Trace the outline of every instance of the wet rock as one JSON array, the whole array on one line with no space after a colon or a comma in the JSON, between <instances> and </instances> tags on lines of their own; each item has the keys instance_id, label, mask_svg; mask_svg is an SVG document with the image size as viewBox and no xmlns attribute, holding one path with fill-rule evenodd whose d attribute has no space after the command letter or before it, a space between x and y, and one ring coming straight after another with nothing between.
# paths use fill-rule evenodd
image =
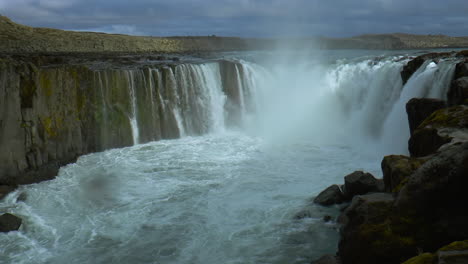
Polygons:
<instances>
[{"instance_id":1,"label":"wet rock","mask_svg":"<svg viewBox=\"0 0 468 264\"><path fill-rule=\"evenodd\" d=\"M433 154L438 151L440 147L448 143L462 142L468 140L468 106L457 106L449 108L442 109L435 112L422 123L414 132L409 141L409 150L412 157L421 157Z\"/></svg>"},{"instance_id":2,"label":"wet rock","mask_svg":"<svg viewBox=\"0 0 468 264\"><path fill-rule=\"evenodd\" d=\"M467 77L468 75L468 64L465 60L465 62L461 62L457 64L455 69L454 76L454 80L458 79L462 77Z\"/></svg>"},{"instance_id":3,"label":"wet rock","mask_svg":"<svg viewBox=\"0 0 468 264\"><path fill-rule=\"evenodd\" d=\"M430 253L424 253L414 257L404 262L403 264L464 264L468 263L468 241L459 241L451 243L451 244L440 249L434 254Z\"/></svg>"},{"instance_id":4,"label":"wet rock","mask_svg":"<svg viewBox=\"0 0 468 264\"><path fill-rule=\"evenodd\" d=\"M18 203L19 201L24 202L27 200L27 194L26 192L22 192L18 197L17 199Z\"/></svg>"},{"instance_id":5,"label":"wet rock","mask_svg":"<svg viewBox=\"0 0 468 264\"><path fill-rule=\"evenodd\" d=\"M323 217L323 221L325 222L329 222L332 221L332 216L326 215Z\"/></svg>"},{"instance_id":6,"label":"wet rock","mask_svg":"<svg viewBox=\"0 0 468 264\"><path fill-rule=\"evenodd\" d=\"M406 111L407 111L410 130L410 133L413 134L413 131L428 117L435 111L446 107L446 103L442 100L426 98L412 98L406 105Z\"/></svg>"},{"instance_id":7,"label":"wet rock","mask_svg":"<svg viewBox=\"0 0 468 264\"><path fill-rule=\"evenodd\" d=\"M299 220L307 218L311 218L312 217L312 213L311 209L307 208L305 209L304 209L295 214L294 217L295 220Z\"/></svg>"},{"instance_id":8,"label":"wet rock","mask_svg":"<svg viewBox=\"0 0 468 264\"><path fill-rule=\"evenodd\" d=\"M409 80L412 75L413 74L417 71L419 67L421 67L424 62L425 62L425 58L420 56L421 57L416 57L416 58L408 62L407 65L404 66L402 71L401 72L401 77L404 85Z\"/></svg>"},{"instance_id":9,"label":"wet rock","mask_svg":"<svg viewBox=\"0 0 468 264\"><path fill-rule=\"evenodd\" d=\"M414 255L417 251L415 240L410 236L407 235L408 230L398 222L399 218L392 219L395 214L393 206L394 198L392 194L384 193L376 193L372 194L364 195L354 197L351 204L340 217L340 222L343 224L341 230L341 239L339 245L339 255L343 263L376 264L389 264L400 263L405 260Z\"/></svg>"},{"instance_id":10,"label":"wet rock","mask_svg":"<svg viewBox=\"0 0 468 264\"><path fill-rule=\"evenodd\" d=\"M453 145L445 149L433 157L425 163L409 178L408 182L401 190L398 196L396 205L401 212L408 212L408 214L416 214L420 217L425 218L427 222L432 222L437 225L438 237L441 241L452 241L461 240L468 237L468 226L465 225L468 220L468 211L460 209L465 208L468 203L468 199L465 188L468 184L468 142Z\"/></svg>"},{"instance_id":11,"label":"wet rock","mask_svg":"<svg viewBox=\"0 0 468 264\"><path fill-rule=\"evenodd\" d=\"M11 186L5 185L0 185L0 200L6 197L7 195L15 190L15 188Z\"/></svg>"},{"instance_id":12,"label":"wet rock","mask_svg":"<svg viewBox=\"0 0 468 264\"><path fill-rule=\"evenodd\" d=\"M350 199L356 195L361 195L366 194L372 192L379 192L382 188L382 184L373 175L369 173L365 173L361 171L356 171L344 177L345 179L344 194L347 199Z\"/></svg>"},{"instance_id":13,"label":"wet rock","mask_svg":"<svg viewBox=\"0 0 468 264\"><path fill-rule=\"evenodd\" d=\"M392 192L397 193L404 185L408 180L411 174L415 172L418 168L422 166L426 160L425 159L411 158L406 156L398 155L392 155L384 157L381 164L383 175L383 179L385 187L385 192Z\"/></svg>"},{"instance_id":14,"label":"wet rock","mask_svg":"<svg viewBox=\"0 0 468 264\"><path fill-rule=\"evenodd\" d=\"M468 77L462 77L453 81L447 94L448 100L448 104L452 106L454 105L463 104L467 104L468 106Z\"/></svg>"},{"instance_id":15,"label":"wet rock","mask_svg":"<svg viewBox=\"0 0 468 264\"><path fill-rule=\"evenodd\" d=\"M339 257L332 255L326 255L312 262L312 264L340 264L341 262L339 258Z\"/></svg>"},{"instance_id":16,"label":"wet rock","mask_svg":"<svg viewBox=\"0 0 468 264\"><path fill-rule=\"evenodd\" d=\"M430 54L425 54L417 57L410 61L404 66L402 71L401 72L401 77L404 85L408 81L415 72L422 66L425 61L430 59L435 60L437 60L444 57L451 56L451 54L449 53L428 53Z\"/></svg>"},{"instance_id":17,"label":"wet rock","mask_svg":"<svg viewBox=\"0 0 468 264\"><path fill-rule=\"evenodd\" d=\"M466 251L442 251L438 253L438 263L441 264L467 264L468 262L468 250L464 250Z\"/></svg>"},{"instance_id":18,"label":"wet rock","mask_svg":"<svg viewBox=\"0 0 468 264\"><path fill-rule=\"evenodd\" d=\"M327 206L335 204L339 204L343 202L344 200L344 196L339 186L337 185L332 185L323 191L314 199L314 203L319 204L325 206Z\"/></svg>"},{"instance_id":19,"label":"wet rock","mask_svg":"<svg viewBox=\"0 0 468 264\"><path fill-rule=\"evenodd\" d=\"M5 232L16 231L20 228L22 221L22 219L14 215L7 213L0 216L0 232Z\"/></svg>"}]
</instances>

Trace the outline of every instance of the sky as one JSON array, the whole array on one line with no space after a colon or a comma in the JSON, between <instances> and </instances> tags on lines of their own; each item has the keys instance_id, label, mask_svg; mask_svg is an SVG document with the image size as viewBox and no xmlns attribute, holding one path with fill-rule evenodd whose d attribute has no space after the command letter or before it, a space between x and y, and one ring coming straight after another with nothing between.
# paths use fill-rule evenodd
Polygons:
<instances>
[{"instance_id":1,"label":"sky","mask_svg":"<svg viewBox=\"0 0 468 264\"><path fill-rule=\"evenodd\" d=\"M207 35L253 37L311 37L315 36L336 37L348 37L362 34L383 33L442 34L454 36L468 36L468 0L129 0L0 0L0 13L19 23L37 27L50 27L70 30L91 31L137 35L166 36Z\"/></svg>"}]
</instances>

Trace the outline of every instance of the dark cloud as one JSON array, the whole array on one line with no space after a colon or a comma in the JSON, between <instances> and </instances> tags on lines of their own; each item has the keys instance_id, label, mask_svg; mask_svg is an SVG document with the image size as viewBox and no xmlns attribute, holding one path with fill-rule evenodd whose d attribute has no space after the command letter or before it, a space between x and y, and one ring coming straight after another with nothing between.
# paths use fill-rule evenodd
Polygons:
<instances>
[{"instance_id":1,"label":"dark cloud","mask_svg":"<svg viewBox=\"0 0 468 264\"><path fill-rule=\"evenodd\" d=\"M258 36L347 36L370 33L385 33L400 32L422 34L468 35L468 1L462 0L297 0L132 0L0 0L0 13L7 16L18 22L33 26L51 27L76 30L101 31L116 33L147 35L205 35Z\"/></svg>"}]
</instances>

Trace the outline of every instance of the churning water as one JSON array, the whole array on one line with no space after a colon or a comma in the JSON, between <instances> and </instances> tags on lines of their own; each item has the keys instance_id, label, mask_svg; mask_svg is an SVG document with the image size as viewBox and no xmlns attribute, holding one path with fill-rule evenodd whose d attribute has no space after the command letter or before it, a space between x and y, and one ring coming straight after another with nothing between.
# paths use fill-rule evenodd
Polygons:
<instances>
[{"instance_id":1,"label":"churning water","mask_svg":"<svg viewBox=\"0 0 468 264\"><path fill-rule=\"evenodd\" d=\"M220 81L218 64L214 62L193 65L181 64L174 70L181 78L172 81L179 84L177 99L180 105L191 104L190 111L172 106L179 131L184 131L182 139L157 141L83 156L75 163L62 168L56 180L22 187L1 202L0 211L13 213L23 218L23 225L19 232L0 234L0 263L153 263L190 264L307 263L323 254L335 253L338 239L337 226L321 221L323 215L337 215L339 210L311 205L310 198L329 185L342 182L343 176L355 170L365 170L379 176L381 154L405 153L407 122L403 106L409 98L417 96L442 97L453 71L454 62L426 63L403 88L399 74L408 58L400 56L348 59L321 64L314 62L303 63L277 62L265 66L244 60L233 59L238 63L235 69L238 93L239 119L237 125L229 125L224 108L227 100ZM132 96L133 110L131 118L133 140L138 143L137 103ZM308 206L311 218L296 219L295 215ZM197 126L210 133L200 136L190 136ZM189 112L197 112L198 119L188 119ZM129 83L132 91L139 88ZM134 79L133 72L128 79Z\"/></svg>"}]
</instances>

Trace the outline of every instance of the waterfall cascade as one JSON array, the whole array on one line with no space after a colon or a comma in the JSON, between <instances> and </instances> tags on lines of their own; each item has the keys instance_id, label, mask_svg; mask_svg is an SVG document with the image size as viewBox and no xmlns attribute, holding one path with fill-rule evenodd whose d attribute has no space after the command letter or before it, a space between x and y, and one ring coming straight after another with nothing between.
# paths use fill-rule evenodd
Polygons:
<instances>
[{"instance_id":1,"label":"waterfall cascade","mask_svg":"<svg viewBox=\"0 0 468 264\"><path fill-rule=\"evenodd\" d=\"M429 97L443 99L452 77L455 61L426 62L403 87L400 75L402 68L409 59L399 56L386 58L340 61L330 65L307 63L286 66L280 63L268 68L261 65L240 60L178 65L171 67L134 70L118 70L111 72L98 72L98 85L103 95L102 115L124 111L128 117L133 143L146 142L153 140L218 132L235 127L275 139L292 137L312 137L321 142L336 142L342 140L361 144L370 140L379 143L390 152L405 153L406 140L409 135L406 122L405 103L413 97ZM126 91L116 91L120 85L128 85ZM124 96L112 99L112 90ZM108 124L103 121L102 130L109 131ZM124 78L127 82L119 82L118 78Z\"/></svg>"}]
</instances>

